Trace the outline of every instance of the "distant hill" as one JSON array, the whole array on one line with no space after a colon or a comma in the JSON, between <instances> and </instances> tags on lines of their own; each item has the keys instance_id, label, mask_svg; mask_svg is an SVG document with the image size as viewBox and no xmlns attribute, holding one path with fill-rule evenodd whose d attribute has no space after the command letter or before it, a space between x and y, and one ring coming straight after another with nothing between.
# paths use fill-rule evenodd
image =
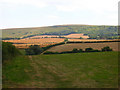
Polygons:
<instances>
[{"instance_id":1,"label":"distant hill","mask_svg":"<svg viewBox=\"0 0 120 90\"><path fill-rule=\"evenodd\" d=\"M4 29L2 31L3 39L16 38L24 38L33 36L42 35L66 35L76 33L82 33L89 36L89 37L93 39L94 38L102 39L111 38L118 38L118 27L116 26L112 26L100 25L102 26L98 25L57 25L55 26L42 27L26 28L20 28Z\"/></svg>"}]
</instances>

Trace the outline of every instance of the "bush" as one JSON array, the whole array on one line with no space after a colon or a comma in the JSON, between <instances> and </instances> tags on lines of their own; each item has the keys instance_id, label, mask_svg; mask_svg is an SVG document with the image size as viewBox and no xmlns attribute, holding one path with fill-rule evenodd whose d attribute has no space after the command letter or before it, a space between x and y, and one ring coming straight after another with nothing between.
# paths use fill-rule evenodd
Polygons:
<instances>
[{"instance_id":1,"label":"bush","mask_svg":"<svg viewBox=\"0 0 120 90\"><path fill-rule=\"evenodd\" d=\"M42 48L38 45L33 45L29 46L29 48L25 49L26 53L26 55L37 55L43 52L44 51L43 48Z\"/></svg>"},{"instance_id":2,"label":"bush","mask_svg":"<svg viewBox=\"0 0 120 90\"><path fill-rule=\"evenodd\" d=\"M85 52L92 52L94 50L91 48L87 48L86 47Z\"/></svg>"},{"instance_id":3,"label":"bush","mask_svg":"<svg viewBox=\"0 0 120 90\"><path fill-rule=\"evenodd\" d=\"M112 49L108 46L104 47L100 50L103 51L112 51Z\"/></svg>"},{"instance_id":4,"label":"bush","mask_svg":"<svg viewBox=\"0 0 120 90\"><path fill-rule=\"evenodd\" d=\"M78 51L77 47L76 49L75 47L72 51L73 53L77 53Z\"/></svg>"},{"instance_id":5,"label":"bush","mask_svg":"<svg viewBox=\"0 0 120 90\"><path fill-rule=\"evenodd\" d=\"M85 52L81 49L79 49L78 52Z\"/></svg>"}]
</instances>

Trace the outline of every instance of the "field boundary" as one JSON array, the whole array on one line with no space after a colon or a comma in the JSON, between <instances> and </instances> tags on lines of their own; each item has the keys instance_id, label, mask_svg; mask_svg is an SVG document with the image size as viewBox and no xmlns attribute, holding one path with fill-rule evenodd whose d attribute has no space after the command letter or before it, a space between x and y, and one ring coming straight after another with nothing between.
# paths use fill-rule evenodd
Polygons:
<instances>
[{"instance_id":1,"label":"field boundary","mask_svg":"<svg viewBox=\"0 0 120 90\"><path fill-rule=\"evenodd\" d=\"M120 42L120 40L106 40L104 41L68 41L65 43L98 43L111 42Z\"/></svg>"}]
</instances>

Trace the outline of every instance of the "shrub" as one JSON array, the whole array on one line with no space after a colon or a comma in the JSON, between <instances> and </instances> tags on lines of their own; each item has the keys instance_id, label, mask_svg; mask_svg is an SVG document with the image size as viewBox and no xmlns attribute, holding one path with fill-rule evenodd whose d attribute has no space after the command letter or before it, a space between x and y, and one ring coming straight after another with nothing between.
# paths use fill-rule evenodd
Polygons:
<instances>
[{"instance_id":1,"label":"shrub","mask_svg":"<svg viewBox=\"0 0 120 90\"><path fill-rule=\"evenodd\" d=\"M81 49L79 49L78 52L85 52Z\"/></svg>"},{"instance_id":2,"label":"shrub","mask_svg":"<svg viewBox=\"0 0 120 90\"><path fill-rule=\"evenodd\" d=\"M104 47L100 50L103 51L112 51L112 49L108 46Z\"/></svg>"},{"instance_id":3,"label":"shrub","mask_svg":"<svg viewBox=\"0 0 120 90\"><path fill-rule=\"evenodd\" d=\"M78 51L77 47L76 49L75 47L72 51L73 53L77 53Z\"/></svg>"},{"instance_id":4,"label":"shrub","mask_svg":"<svg viewBox=\"0 0 120 90\"><path fill-rule=\"evenodd\" d=\"M87 48L86 47L85 52L92 52L94 50L91 48Z\"/></svg>"}]
</instances>

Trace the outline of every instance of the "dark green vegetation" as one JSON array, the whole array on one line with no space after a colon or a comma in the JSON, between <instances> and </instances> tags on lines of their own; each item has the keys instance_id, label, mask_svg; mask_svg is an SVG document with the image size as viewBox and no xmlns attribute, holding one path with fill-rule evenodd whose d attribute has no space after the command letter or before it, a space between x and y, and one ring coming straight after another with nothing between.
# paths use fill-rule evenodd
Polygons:
<instances>
[{"instance_id":1,"label":"dark green vegetation","mask_svg":"<svg viewBox=\"0 0 120 90\"><path fill-rule=\"evenodd\" d=\"M105 46L107 47L104 47L100 50L95 49L95 50L92 48L86 48L85 51L83 49L79 49L75 48L71 51L58 52L55 52L47 51L43 54L59 54L72 53L79 53L92 52L101 52L108 51L112 51L112 50L109 46Z\"/></svg>"},{"instance_id":2,"label":"dark green vegetation","mask_svg":"<svg viewBox=\"0 0 120 90\"><path fill-rule=\"evenodd\" d=\"M112 49L108 46L104 47L103 46L102 51L112 51Z\"/></svg>"},{"instance_id":3,"label":"dark green vegetation","mask_svg":"<svg viewBox=\"0 0 120 90\"><path fill-rule=\"evenodd\" d=\"M32 45L30 46L28 47L30 48L25 49L26 53L26 55L38 55L44 51L43 48L42 48L38 45Z\"/></svg>"},{"instance_id":4,"label":"dark green vegetation","mask_svg":"<svg viewBox=\"0 0 120 90\"><path fill-rule=\"evenodd\" d=\"M3 62L5 60L10 60L14 57L19 56L17 55L21 55L20 51L14 46L10 43L6 42L2 42L2 58Z\"/></svg>"},{"instance_id":5,"label":"dark green vegetation","mask_svg":"<svg viewBox=\"0 0 120 90\"><path fill-rule=\"evenodd\" d=\"M95 88L93 87L100 88L117 88L118 86L118 52L97 52L93 53L78 53L68 54L48 55L43 55L23 56L19 56L10 61L4 66L3 67L3 88L7 87L20 88L32 88L30 87L39 88L41 87L50 88Z\"/></svg>"},{"instance_id":6,"label":"dark green vegetation","mask_svg":"<svg viewBox=\"0 0 120 90\"><path fill-rule=\"evenodd\" d=\"M64 52L60 52L60 53L59 52L50 52L50 51L46 51L47 50L50 49L52 47L60 45L65 44L65 41L64 42L58 43L57 44L49 45L45 47L40 47L40 45L31 45L31 46L29 46L29 48L25 49L26 55L38 55L42 53L44 53L44 54L65 54L65 53L81 53L81 52L100 52L100 50L94 50L93 48L86 48L85 51L83 51L82 49L79 49L79 50L75 48L72 51L64 51ZM102 48L101 51L112 51L112 49L108 46ZM46 52L45 51L46 51ZM44 52L45 52L45 53Z\"/></svg>"},{"instance_id":7,"label":"dark green vegetation","mask_svg":"<svg viewBox=\"0 0 120 90\"><path fill-rule=\"evenodd\" d=\"M84 34L89 36L91 38L103 39L108 38L118 38L118 30L117 28L119 27L115 26L103 26L87 25L60 25L58 26L53 26L45 27L29 28L20 28L16 29L18 28L12 29L5 29L2 31L3 35L3 39L8 39L12 38L10 39L14 38L18 39L23 38L30 37L38 35L66 35L76 33L84 33Z\"/></svg>"},{"instance_id":8,"label":"dark green vegetation","mask_svg":"<svg viewBox=\"0 0 120 90\"><path fill-rule=\"evenodd\" d=\"M32 45L28 47L30 48L25 49L26 55L38 55L42 53L48 49L52 47L64 44L64 42L60 42L62 43L52 44L54 45L49 45L45 47L41 47L38 45Z\"/></svg>"}]
</instances>

